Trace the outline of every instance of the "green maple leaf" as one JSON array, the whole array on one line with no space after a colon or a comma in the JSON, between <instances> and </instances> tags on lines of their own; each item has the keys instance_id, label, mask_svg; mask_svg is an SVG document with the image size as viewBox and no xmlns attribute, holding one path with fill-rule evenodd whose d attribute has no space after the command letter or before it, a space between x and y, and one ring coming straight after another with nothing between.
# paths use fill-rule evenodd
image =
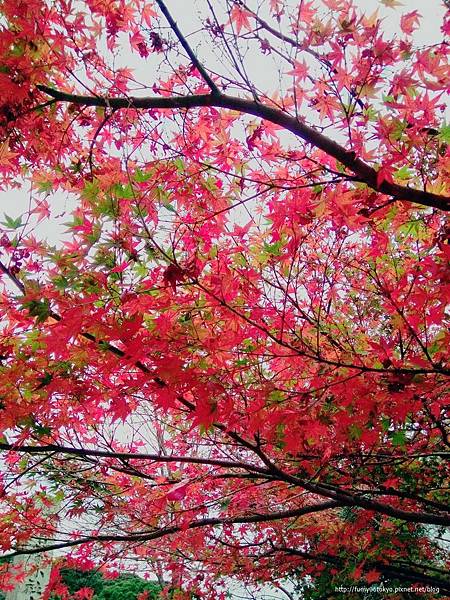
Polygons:
<instances>
[{"instance_id":1,"label":"green maple leaf","mask_svg":"<svg viewBox=\"0 0 450 600\"><path fill-rule=\"evenodd\" d=\"M19 217L15 219L6 214L4 214L5 220L0 223L3 225L8 229L15 230L19 228L23 225L22 222L22 218L20 215Z\"/></svg>"},{"instance_id":2,"label":"green maple leaf","mask_svg":"<svg viewBox=\"0 0 450 600\"><path fill-rule=\"evenodd\" d=\"M439 132L438 136L441 141L445 143L450 144L450 124L447 124L443 125Z\"/></svg>"}]
</instances>

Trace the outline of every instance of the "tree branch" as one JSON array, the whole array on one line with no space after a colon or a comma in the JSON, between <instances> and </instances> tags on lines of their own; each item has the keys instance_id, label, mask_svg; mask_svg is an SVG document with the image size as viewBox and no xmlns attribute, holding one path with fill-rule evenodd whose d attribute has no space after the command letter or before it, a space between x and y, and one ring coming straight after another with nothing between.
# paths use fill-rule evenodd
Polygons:
<instances>
[{"instance_id":1,"label":"tree branch","mask_svg":"<svg viewBox=\"0 0 450 600\"><path fill-rule=\"evenodd\" d=\"M336 501L343 505L350 506L356 506L409 522L450 526L450 514L440 515L431 513L406 511L372 500L360 497L346 490L337 488L331 489L333 486L305 481L282 470L266 457L259 447L250 443L237 433L228 431L222 423L214 423L215 427L243 446L256 454L268 468L259 472L277 477L282 481L292 483L310 492ZM126 353L108 342L104 342L87 332L80 332L80 336L96 344L103 344L108 351L121 358L125 357ZM166 387L166 382L152 372L140 361L136 361L135 366L143 372L152 376L154 382L160 387ZM195 405L179 394L176 398L180 403L191 411L195 410ZM61 316L51 311L48 315L58 321L62 320ZM54 448L50 444L49 448Z\"/></svg>"},{"instance_id":2,"label":"tree branch","mask_svg":"<svg viewBox=\"0 0 450 600\"><path fill-rule=\"evenodd\" d=\"M175 462L217 466L229 468L237 468L265 475L270 475L268 470L245 462L197 457L154 454L146 453L117 452L80 448L74 448L50 444L43 446L17 446L12 444L0 443L0 451L9 451L27 454L40 454L45 453L71 455L77 457L98 457L131 460L142 460L156 462L172 463Z\"/></svg>"},{"instance_id":3,"label":"tree branch","mask_svg":"<svg viewBox=\"0 0 450 600\"><path fill-rule=\"evenodd\" d=\"M312 493L335 500L345 506L353 506L383 514L394 518L408 522L440 525L445 526L450 526L450 513L442 514L435 514L427 512L408 511L385 504L374 500L363 498L345 489L318 482L306 481L282 470L275 464L259 449L255 447L254 451L266 465L273 476L302 488Z\"/></svg>"},{"instance_id":4,"label":"tree branch","mask_svg":"<svg viewBox=\"0 0 450 600\"><path fill-rule=\"evenodd\" d=\"M65 102L85 106L108 107L116 109L169 109L173 110L188 109L199 107L210 107L223 108L255 116L276 124L336 159L356 175L358 179L372 189L383 194L389 195L396 199L446 211L450 211L450 198L421 190L383 181L380 185L377 181L377 171L333 140L279 109L264 105L252 100L221 94L216 94L164 97L116 97L84 96L62 92L44 85L38 85L37 88L59 102Z\"/></svg>"},{"instance_id":5,"label":"tree branch","mask_svg":"<svg viewBox=\"0 0 450 600\"><path fill-rule=\"evenodd\" d=\"M187 527L176 526L176 525L149 532L138 532L133 534L123 535L106 535L88 536L82 539L72 540L65 541L36 548L22 548L10 553L2 555L2 559L16 556L31 555L66 548L77 546L87 543L106 542L146 542L184 531ZM207 518L193 521L188 525L187 529L193 529L211 526L267 522L300 517L312 513L320 512L341 506L339 502L329 501L310 506L286 511L275 512L268 514L259 514L243 516L216 518Z\"/></svg>"},{"instance_id":6,"label":"tree branch","mask_svg":"<svg viewBox=\"0 0 450 600\"><path fill-rule=\"evenodd\" d=\"M214 95L220 94L219 90L189 45L186 39L181 32L166 6L162 0L155 0L162 13L163 13L169 23L171 28L177 37L182 46L187 53L193 64L199 72L211 90Z\"/></svg>"},{"instance_id":7,"label":"tree branch","mask_svg":"<svg viewBox=\"0 0 450 600\"><path fill-rule=\"evenodd\" d=\"M386 564L380 561L366 561L362 567L364 571L375 570L390 578L396 578L402 581L406 581L414 583L420 582L420 583L439 587L440 592L446 591L450 591L450 582L427 574L426 573L414 570L393 564ZM327 563L339 567L344 566L344 561L338 557L322 553L316 555L308 552L282 546L274 546L273 551L264 555L272 554L276 552L282 552L293 556L297 556L309 560ZM427 570L427 565L415 565L420 567L424 570Z\"/></svg>"}]
</instances>

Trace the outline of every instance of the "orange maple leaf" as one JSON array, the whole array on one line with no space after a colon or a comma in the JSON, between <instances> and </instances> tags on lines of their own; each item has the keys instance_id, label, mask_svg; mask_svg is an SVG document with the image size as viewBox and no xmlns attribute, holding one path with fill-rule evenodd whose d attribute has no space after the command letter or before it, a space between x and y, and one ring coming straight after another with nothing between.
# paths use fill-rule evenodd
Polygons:
<instances>
[{"instance_id":1,"label":"orange maple leaf","mask_svg":"<svg viewBox=\"0 0 450 600\"><path fill-rule=\"evenodd\" d=\"M236 25L237 33L241 32L242 28L249 30L251 29L249 18L253 15L250 12L235 4L230 12L230 21Z\"/></svg>"},{"instance_id":2,"label":"orange maple leaf","mask_svg":"<svg viewBox=\"0 0 450 600\"><path fill-rule=\"evenodd\" d=\"M9 145L7 140L0 145L0 167L10 167L14 166L14 163L10 161L18 155L18 153L12 152L9 149Z\"/></svg>"}]
</instances>

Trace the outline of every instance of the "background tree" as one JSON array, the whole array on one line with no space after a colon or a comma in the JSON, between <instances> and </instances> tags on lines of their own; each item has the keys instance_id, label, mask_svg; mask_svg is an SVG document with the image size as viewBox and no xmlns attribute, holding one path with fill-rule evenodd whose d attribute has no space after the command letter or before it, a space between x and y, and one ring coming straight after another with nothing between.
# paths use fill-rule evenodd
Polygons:
<instances>
[{"instance_id":1,"label":"background tree","mask_svg":"<svg viewBox=\"0 0 450 600\"><path fill-rule=\"evenodd\" d=\"M158 600L161 589L155 582L146 581L135 575L124 573L112 578L105 578L103 574L94 570L83 571L66 567L57 570L51 586L59 592L55 594L49 591L51 600L61 600L65 598L75 598L80 599L83 595L91 596L92 600Z\"/></svg>"},{"instance_id":2,"label":"background tree","mask_svg":"<svg viewBox=\"0 0 450 600\"><path fill-rule=\"evenodd\" d=\"M430 598L450 592L445 552L437 537L448 524L448 330L444 314L448 293L448 131L443 95L448 82L448 45L439 39L426 46L414 42L422 17L387 0L372 14L350 0L191 3L194 16L164 2L3 0L0 37L1 135L0 165L3 189L28 183L30 208L22 217L5 215L0 269L3 275L0 401L4 473L1 479L0 547L7 557L52 549L68 551L81 567L138 560L186 597L225 598L231 577L252 585L295 577L327 595L346 582L422 585ZM65 234L54 246L41 238L38 223L67 221L68 202L74 206ZM56 516L46 517L41 504L58 506ZM441 35L448 33L449 19L443 5ZM398 20L398 28L390 33L385 15Z\"/></svg>"}]
</instances>

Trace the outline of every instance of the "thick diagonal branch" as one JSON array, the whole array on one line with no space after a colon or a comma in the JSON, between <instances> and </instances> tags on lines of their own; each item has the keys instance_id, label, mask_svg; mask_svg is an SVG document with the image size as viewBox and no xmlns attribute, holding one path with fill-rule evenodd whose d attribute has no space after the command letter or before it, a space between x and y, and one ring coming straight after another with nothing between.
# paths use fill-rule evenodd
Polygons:
<instances>
[{"instance_id":1,"label":"thick diagonal branch","mask_svg":"<svg viewBox=\"0 0 450 600\"><path fill-rule=\"evenodd\" d=\"M353 173L359 181L378 192L388 195L397 200L401 200L446 211L450 210L450 198L422 190L403 186L385 181L378 183L377 176L377 171L336 142L296 118L279 109L251 100L223 94L215 94L163 97L116 97L86 96L67 93L39 84L38 89L52 97L58 102L63 102L86 106L108 107L116 109L166 109L171 110L190 109L200 107L209 107L222 108L252 115L276 124L324 152L338 161Z\"/></svg>"}]
</instances>

